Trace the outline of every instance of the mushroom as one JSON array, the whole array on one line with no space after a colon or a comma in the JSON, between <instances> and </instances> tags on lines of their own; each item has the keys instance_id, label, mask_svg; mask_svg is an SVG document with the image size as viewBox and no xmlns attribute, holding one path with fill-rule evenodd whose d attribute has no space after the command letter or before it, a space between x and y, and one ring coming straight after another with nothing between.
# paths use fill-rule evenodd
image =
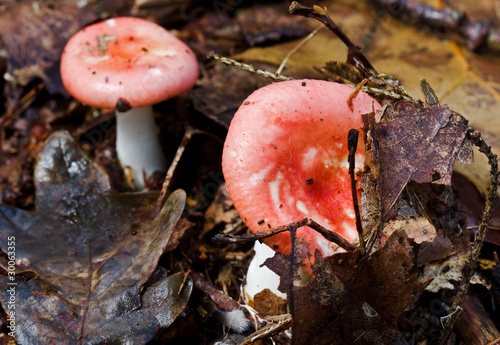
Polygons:
<instances>
[{"instance_id":1,"label":"mushroom","mask_svg":"<svg viewBox=\"0 0 500 345\"><path fill-rule=\"evenodd\" d=\"M362 127L361 114L369 113L382 107L367 94L360 92L352 101L352 111L347 103L355 89L347 85L317 80L294 80L272 84L257 90L246 99L236 113L230 125L223 150L222 167L228 191L236 209L247 226L253 233L308 218L313 219L319 224L351 241L357 238L349 174L347 136L350 129ZM335 253L340 248L308 227L297 229L297 236L308 242L312 256L317 249L324 257ZM272 249L283 254L289 254L291 250L290 233L280 233L264 240ZM363 161L364 149L359 146L356 159L358 163Z\"/></svg>"},{"instance_id":2,"label":"mushroom","mask_svg":"<svg viewBox=\"0 0 500 345\"><path fill-rule=\"evenodd\" d=\"M256 241L254 245L254 250L255 254L248 268L246 275L246 281L242 288L243 299L247 305L254 306L253 302L256 295L263 290L268 289L276 296L286 300L287 295L278 289L280 282L279 276L274 272L270 270L267 266L263 265L266 260L274 256L275 252L268 246L263 243Z\"/></svg>"},{"instance_id":3,"label":"mushroom","mask_svg":"<svg viewBox=\"0 0 500 345\"><path fill-rule=\"evenodd\" d=\"M117 130L116 148L118 157L123 167L130 166L137 190L144 188L144 177L158 170L165 171L167 163L157 138L153 111L151 105L174 97L191 88L198 77L198 64L194 54L187 45L159 25L139 18L127 17L120 17L93 24L77 32L68 42L61 56L61 75L63 83L68 92L82 103L99 108L116 108Z\"/></svg>"}]
</instances>

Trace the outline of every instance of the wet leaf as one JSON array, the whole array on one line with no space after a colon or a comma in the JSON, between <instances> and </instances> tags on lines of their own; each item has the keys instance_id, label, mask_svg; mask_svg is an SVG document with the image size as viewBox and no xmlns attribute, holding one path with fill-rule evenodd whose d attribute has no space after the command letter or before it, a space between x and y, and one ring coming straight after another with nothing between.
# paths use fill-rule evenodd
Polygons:
<instances>
[{"instance_id":1,"label":"wet leaf","mask_svg":"<svg viewBox=\"0 0 500 345\"><path fill-rule=\"evenodd\" d=\"M18 339L22 344L49 344L51 339L57 339L59 344L102 344L116 341L144 343L155 336L158 330L169 325L183 309L190 295L191 283L187 283L180 296L176 294L183 278L179 275L168 277L162 269L156 270L157 264L184 209L185 193L180 190L172 193L158 216L154 220L149 219L156 197L155 193L117 194L111 190L108 178L103 170L81 151L67 132L61 131L53 134L42 149L35 171L36 211L30 212L0 205L0 234L5 238L15 235L16 241L17 272L36 272L34 278L32 273L18 275L15 280L17 284L16 317L30 322L20 322L17 329ZM4 309L8 311L7 303L9 296L6 289L2 289L1 297ZM2 276L1 283L5 287L9 279Z\"/></svg>"}]
</instances>

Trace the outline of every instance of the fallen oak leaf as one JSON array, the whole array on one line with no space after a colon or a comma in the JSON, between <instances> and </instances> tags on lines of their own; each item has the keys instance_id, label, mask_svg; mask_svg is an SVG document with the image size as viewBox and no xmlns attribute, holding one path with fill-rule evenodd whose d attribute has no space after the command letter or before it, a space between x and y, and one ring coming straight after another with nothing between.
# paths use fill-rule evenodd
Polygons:
<instances>
[{"instance_id":1,"label":"fallen oak leaf","mask_svg":"<svg viewBox=\"0 0 500 345\"><path fill-rule=\"evenodd\" d=\"M18 295L24 297L16 300L16 318L26 320L31 319L33 323L18 323L17 334L21 344L47 344L55 333L64 338L63 344L95 344L97 339L114 339L117 333L127 333L128 339L153 338L160 328L168 326L174 319L161 316L164 311L159 300L152 302L152 311L145 317L144 305L147 286L155 286L152 279L159 259L166 247L170 236L183 211L185 203L185 193L180 190L172 193L157 218L150 220L157 193L116 194L111 190L108 177L103 170L81 151L68 133L63 131L53 134L42 149L35 171L35 182L37 193L35 213L0 205L0 234L6 238L12 236L16 237L16 257L26 264L17 268L17 273L24 269L36 272L39 276L23 283L24 277L16 277ZM180 299L175 299L177 306L176 310L183 309L190 295L191 287L189 282ZM173 288L169 284L164 276L157 282L160 289L152 295L158 298L166 293L164 285ZM124 317L134 324L133 331L124 332L125 328L119 327ZM7 303L9 296L5 288L0 294L4 308L8 310ZM115 335L103 334L106 330L114 330ZM3 277L0 281L5 284L8 277ZM8 267L4 259L1 266Z\"/></svg>"},{"instance_id":2,"label":"fallen oak leaf","mask_svg":"<svg viewBox=\"0 0 500 345\"><path fill-rule=\"evenodd\" d=\"M447 106L420 107L407 101L401 101L389 106L387 111L393 112L394 120L377 123L368 117L375 115L363 115L365 127L371 132L373 161L377 163L371 170L378 173L379 188L383 212L386 218L405 187L411 180L420 183L432 182L438 184L451 185L451 174L456 160L462 148L468 153L461 152L460 157L467 161L472 154L472 147L464 144L467 134L467 125L465 120L459 115L450 110Z\"/></svg>"}]
</instances>

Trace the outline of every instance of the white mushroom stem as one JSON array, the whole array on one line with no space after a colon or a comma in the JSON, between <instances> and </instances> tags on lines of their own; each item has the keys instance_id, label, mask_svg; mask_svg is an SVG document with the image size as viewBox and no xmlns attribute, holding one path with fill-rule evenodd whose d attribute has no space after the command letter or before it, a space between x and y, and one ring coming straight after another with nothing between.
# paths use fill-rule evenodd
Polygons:
<instances>
[{"instance_id":1,"label":"white mushroom stem","mask_svg":"<svg viewBox=\"0 0 500 345\"><path fill-rule=\"evenodd\" d=\"M287 295L284 293L278 290L278 288L280 281L280 277L266 266L261 265L268 259L272 257L276 254L270 247L263 243L256 241L254 247L255 255L249 266L246 277L246 283L243 287L243 296L246 303L252 302L255 295L267 288L276 295L286 300Z\"/></svg>"},{"instance_id":2,"label":"white mushroom stem","mask_svg":"<svg viewBox=\"0 0 500 345\"><path fill-rule=\"evenodd\" d=\"M256 241L254 247L255 255L249 265L246 277L246 283L243 287L243 298L246 304L253 303L255 295L261 292L267 288L268 289L277 296L286 300L288 295L277 289L280 283L280 276L278 275L263 264L268 258L272 258L276 253L270 247L263 243ZM301 279L293 282L294 286L303 286L307 284L310 279L309 275L299 268L299 272L298 273Z\"/></svg>"},{"instance_id":3,"label":"white mushroom stem","mask_svg":"<svg viewBox=\"0 0 500 345\"><path fill-rule=\"evenodd\" d=\"M150 175L155 171L166 171L166 159L164 155L157 136L157 128L155 123L153 111L151 106L134 108L126 112L116 112L117 133L116 142L117 155L123 168L128 166L131 168L136 189L140 190L144 189L145 182L143 176L143 170L146 177Z\"/></svg>"}]
</instances>

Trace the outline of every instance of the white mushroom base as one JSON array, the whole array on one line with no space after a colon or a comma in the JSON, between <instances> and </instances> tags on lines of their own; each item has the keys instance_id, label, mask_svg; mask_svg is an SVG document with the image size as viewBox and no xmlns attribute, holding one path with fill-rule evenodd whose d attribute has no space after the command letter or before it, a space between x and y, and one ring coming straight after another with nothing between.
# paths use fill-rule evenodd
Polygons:
<instances>
[{"instance_id":1,"label":"white mushroom base","mask_svg":"<svg viewBox=\"0 0 500 345\"><path fill-rule=\"evenodd\" d=\"M247 304L254 299L254 296L267 288L276 295L284 299L288 298L286 294L278 290L278 288L280 281L280 277L266 266L261 266L267 259L272 257L275 255L275 251L265 244L258 241L256 241L254 247L255 255L249 266L246 277L246 283L243 287L243 298Z\"/></svg>"},{"instance_id":2,"label":"white mushroom base","mask_svg":"<svg viewBox=\"0 0 500 345\"><path fill-rule=\"evenodd\" d=\"M135 108L127 112L116 112L117 133L116 142L117 155L123 168L128 166L131 168L136 189L140 190L144 188L144 174L146 177L157 171L166 171L166 159L158 140L156 126L153 111L151 106Z\"/></svg>"}]
</instances>

